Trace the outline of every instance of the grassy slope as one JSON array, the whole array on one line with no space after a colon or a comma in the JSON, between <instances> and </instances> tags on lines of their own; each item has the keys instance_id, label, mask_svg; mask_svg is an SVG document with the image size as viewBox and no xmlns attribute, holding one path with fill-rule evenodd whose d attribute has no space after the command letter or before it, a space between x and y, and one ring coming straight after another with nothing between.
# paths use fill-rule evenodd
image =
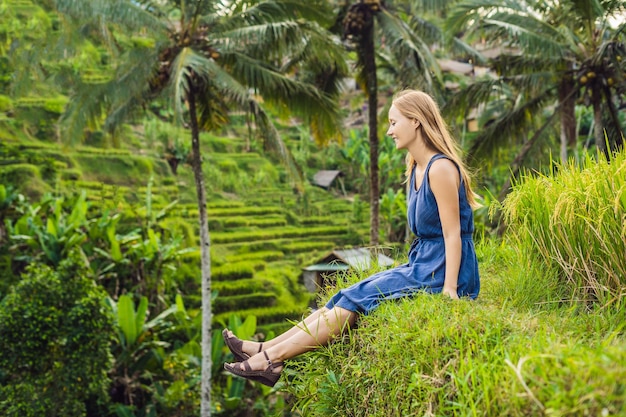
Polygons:
<instances>
[{"instance_id":1,"label":"grassy slope","mask_svg":"<svg viewBox=\"0 0 626 417\"><path fill-rule=\"evenodd\" d=\"M358 328L345 338L345 343L337 343L303 357L301 361L290 364L288 373L293 383L287 385L287 391L296 398L297 407L305 416L544 416L626 416L626 352L623 331L626 309L617 307L601 311L580 312L580 306L549 303L552 277L537 277L529 266L518 264L510 246L487 243L478 246L484 290L477 301L452 302L439 296L422 295L410 300L383 304L375 313L362 319ZM351 275L346 281L359 279Z\"/></svg>"}]
</instances>

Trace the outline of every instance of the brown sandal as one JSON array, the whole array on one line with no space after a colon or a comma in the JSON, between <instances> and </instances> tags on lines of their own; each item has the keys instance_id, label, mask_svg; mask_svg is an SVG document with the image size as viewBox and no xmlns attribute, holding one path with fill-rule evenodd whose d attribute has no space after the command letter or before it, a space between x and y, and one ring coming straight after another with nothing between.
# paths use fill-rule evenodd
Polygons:
<instances>
[{"instance_id":1,"label":"brown sandal","mask_svg":"<svg viewBox=\"0 0 626 417\"><path fill-rule=\"evenodd\" d=\"M243 346L243 341L235 337L228 335L228 329L224 329L222 333L225 343L235 358L236 362L241 362L245 361L251 357L242 350ZM263 343L260 343L259 349L257 353L259 353L262 351Z\"/></svg>"},{"instance_id":2,"label":"brown sandal","mask_svg":"<svg viewBox=\"0 0 626 417\"><path fill-rule=\"evenodd\" d=\"M276 384L280 377L282 370L276 372L272 372L279 367L284 367L284 362L273 363L270 359L266 351L262 351L267 361L268 367L263 371L253 371L250 366L247 360L242 362L245 370L241 370L240 364L239 362L232 365L227 363L224 364L224 369L235 375L248 379L259 382L272 388Z\"/></svg>"}]
</instances>

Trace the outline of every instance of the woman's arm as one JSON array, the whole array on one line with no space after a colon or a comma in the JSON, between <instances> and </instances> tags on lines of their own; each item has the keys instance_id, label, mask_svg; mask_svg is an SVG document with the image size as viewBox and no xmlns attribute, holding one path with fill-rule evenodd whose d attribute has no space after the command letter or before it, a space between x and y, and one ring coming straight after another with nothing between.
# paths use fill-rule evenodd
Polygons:
<instances>
[{"instance_id":1,"label":"woman's arm","mask_svg":"<svg viewBox=\"0 0 626 417\"><path fill-rule=\"evenodd\" d=\"M444 287L442 292L454 299L458 299L457 289L462 251L462 246L460 220L459 195L460 177L458 169L453 162L445 158L441 158L432 163L429 173L429 182L437 203L444 239L446 263Z\"/></svg>"}]
</instances>

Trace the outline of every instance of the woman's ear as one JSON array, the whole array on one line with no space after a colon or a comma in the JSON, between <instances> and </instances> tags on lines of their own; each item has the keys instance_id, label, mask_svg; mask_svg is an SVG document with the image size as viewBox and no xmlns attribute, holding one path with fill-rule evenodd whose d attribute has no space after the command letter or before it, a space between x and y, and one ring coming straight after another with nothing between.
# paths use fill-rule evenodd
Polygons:
<instances>
[{"instance_id":1,"label":"woman's ear","mask_svg":"<svg viewBox=\"0 0 626 417\"><path fill-rule=\"evenodd\" d=\"M412 122L414 126L416 129L420 126L420 122L416 119L412 119Z\"/></svg>"}]
</instances>

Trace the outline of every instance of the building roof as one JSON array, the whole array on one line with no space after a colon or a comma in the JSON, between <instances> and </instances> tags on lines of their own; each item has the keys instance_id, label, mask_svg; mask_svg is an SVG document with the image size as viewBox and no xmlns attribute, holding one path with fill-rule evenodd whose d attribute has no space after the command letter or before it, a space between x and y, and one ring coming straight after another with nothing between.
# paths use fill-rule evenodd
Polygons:
<instances>
[{"instance_id":1,"label":"building roof","mask_svg":"<svg viewBox=\"0 0 626 417\"><path fill-rule=\"evenodd\" d=\"M304 268L304 270L311 271L331 271L346 270L350 268L361 270L366 270L372 267L374 262L381 266L389 266L393 264L394 260L381 253L375 252L368 248L352 248L354 249L335 250L315 264ZM377 255L375 259L373 255Z\"/></svg>"},{"instance_id":2,"label":"building roof","mask_svg":"<svg viewBox=\"0 0 626 417\"><path fill-rule=\"evenodd\" d=\"M314 175L313 179L313 183L318 186L325 188L330 187L333 182L338 176L342 176L344 174L338 170L320 170Z\"/></svg>"},{"instance_id":3,"label":"building roof","mask_svg":"<svg viewBox=\"0 0 626 417\"><path fill-rule=\"evenodd\" d=\"M438 63L442 71L446 72L450 72L467 75L473 72L473 68L474 68L472 64L456 61L448 59L437 59Z\"/></svg>"},{"instance_id":4,"label":"building roof","mask_svg":"<svg viewBox=\"0 0 626 417\"><path fill-rule=\"evenodd\" d=\"M325 272L344 271L349 269L350 267L349 265L342 263L318 263L305 267L304 270L309 271L321 271Z\"/></svg>"}]
</instances>

